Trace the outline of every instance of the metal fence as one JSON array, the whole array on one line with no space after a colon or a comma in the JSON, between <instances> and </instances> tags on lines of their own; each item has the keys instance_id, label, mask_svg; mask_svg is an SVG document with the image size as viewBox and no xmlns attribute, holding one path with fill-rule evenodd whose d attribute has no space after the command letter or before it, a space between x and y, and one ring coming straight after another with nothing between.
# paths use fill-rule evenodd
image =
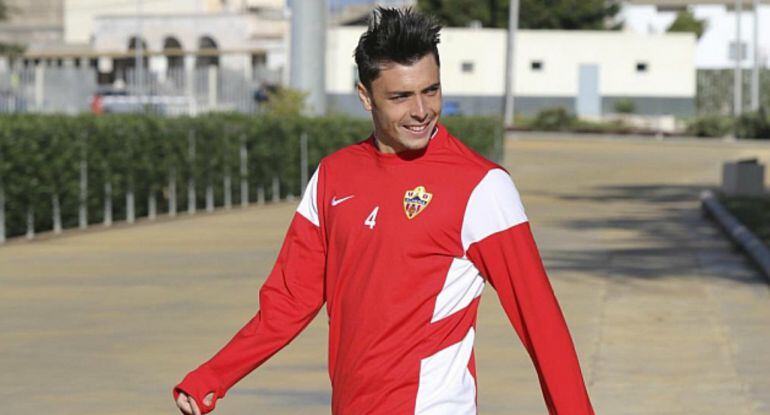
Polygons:
<instances>
[{"instance_id":1,"label":"metal fence","mask_svg":"<svg viewBox=\"0 0 770 415\"><path fill-rule=\"evenodd\" d=\"M734 102L734 69L722 69L718 70L697 70L697 87L696 104L697 114L701 116L714 115L732 115ZM761 106L770 111L770 69L762 69L759 74L760 84L759 102ZM742 96L744 112L750 110L751 100L751 85L752 71L748 69L742 71Z\"/></svg>"},{"instance_id":2,"label":"metal fence","mask_svg":"<svg viewBox=\"0 0 770 415\"><path fill-rule=\"evenodd\" d=\"M0 112L7 113L19 113L30 112L74 114L89 110L90 98L97 90L95 70L89 68L65 67L47 68L43 66L37 66L0 71Z\"/></svg>"},{"instance_id":3,"label":"metal fence","mask_svg":"<svg viewBox=\"0 0 770 415\"><path fill-rule=\"evenodd\" d=\"M136 189L131 185L118 190L113 187L116 178L92 177L85 150L81 154L78 173L78 194L68 194L62 189L53 188L50 192L50 209L37 207L32 203L26 203L24 212L8 212L8 205L24 205L17 200L7 197L6 189L9 179L0 176L0 246L10 237L19 237L23 234L17 230L26 227L25 239L33 239L39 231L51 231L55 234L61 234L66 227L85 229L90 226L98 226L93 215L93 203L101 192L102 209L101 226L111 227L116 219L132 225L140 216L152 221L162 214L172 218L185 211L189 215L195 215L203 207L207 213L219 208L228 210L238 205L243 208L253 204L277 203L283 200L295 201L304 191L310 176L308 137L305 132L300 135L296 152L299 156L298 177L280 177L276 171L270 179L270 184L249 182L256 172L264 171L263 167L251 163L246 139L242 138L238 148L237 175L232 169L225 172L219 181L210 179L217 174L213 171L204 171L197 175L192 174L197 158L201 157L197 148L195 132L190 130L188 137L186 168L170 168L165 186L161 185L156 190ZM291 179L299 179L299 192L293 193ZM50 216L46 218L37 217L41 210ZM102 189L94 189L94 182L103 185ZM186 177L183 170L187 170Z\"/></svg>"},{"instance_id":4,"label":"metal fence","mask_svg":"<svg viewBox=\"0 0 770 415\"><path fill-rule=\"evenodd\" d=\"M280 78L280 73L257 68L251 77L243 71L233 70L217 66L199 67L187 72L184 68L172 68L162 74L145 70L140 73L130 68L122 72L123 77L108 85L98 85L95 68L68 66L61 67L40 65L32 67L19 67L0 71L0 113L53 113L74 114L93 110L94 97L100 95L100 105L105 112L133 112L146 111L170 115L194 115L205 112L220 111L254 112L258 109L257 92L265 83L276 83Z\"/></svg>"},{"instance_id":5,"label":"metal fence","mask_svg":"<svg viewBox=\"0 0 770 415\"><path fill-rule=\"evenodd\" d=\"M138 77L135 69L129 68L121 72L122 78L110 85L98 85L95 68L58 66L40 66L0 70L0 113L57 113L72 114L91 111L94 96L102 93L102 104L106 112L133 112L146 111L168 115L192 115L215 111L231 111L250 113L258 111L257 91L266 84L278 84L281 77L279 72L256 68L251 74L218 66L198 67L190 71L180 67L169 69L162 74L145 70ZM732 69L698 70L695 103L697 116L733 114L734 73ZM765 68L760 71L760 105L770 110L770 69ZM751 96L751 70L744 70L742 78L744 110L749 111Z\"/></svg>"}]
</instances>

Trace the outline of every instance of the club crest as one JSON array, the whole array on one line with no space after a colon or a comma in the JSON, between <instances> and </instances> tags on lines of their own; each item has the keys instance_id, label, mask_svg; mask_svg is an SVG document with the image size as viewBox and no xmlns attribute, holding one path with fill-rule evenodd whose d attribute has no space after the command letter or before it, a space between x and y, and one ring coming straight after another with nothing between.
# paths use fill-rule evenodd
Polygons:
<instances>
[{"instance_id":1,"label":"club crest","mask_svg":"<svg viewBox=\"0 0 770 415\"><path fill-rule=\"evenodd\" d=\"M431 200L433 195L426 192L424 186L419 186L414 189L406 191L403 204L405 213L408 219L413 219L427 207Z\"/></svg>"}]
</instances>

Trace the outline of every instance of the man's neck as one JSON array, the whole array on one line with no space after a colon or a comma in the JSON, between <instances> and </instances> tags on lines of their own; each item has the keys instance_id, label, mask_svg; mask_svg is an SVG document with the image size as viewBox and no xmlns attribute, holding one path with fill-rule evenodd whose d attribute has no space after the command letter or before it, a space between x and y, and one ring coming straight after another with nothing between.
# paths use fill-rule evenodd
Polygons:
<instances>
[{"instance_id":1,"label":"man's neck","mask_svg":"<svg viewBox=\"0 0 770 415\"><path fill-rule=\"evenodd\" d=\"M381 153L388 154L396 154L405 151L412 151L408 149L399 150L401 151L396 151L395 148L383 143L378 137L379 135L376 129L373 134L375 144L377 148ZM437 135L438 131L438 126L434 126L433 132L431 133L430 140L431 140Z\"/></svg>"}]
</instances>

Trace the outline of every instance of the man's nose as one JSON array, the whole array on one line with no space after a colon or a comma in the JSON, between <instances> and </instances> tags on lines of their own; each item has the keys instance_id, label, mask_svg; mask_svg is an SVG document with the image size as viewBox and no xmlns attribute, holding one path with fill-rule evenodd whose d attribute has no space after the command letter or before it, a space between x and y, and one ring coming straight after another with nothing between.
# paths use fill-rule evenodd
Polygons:
<instances>
[{"instance_id":1,"label":"man's nose","mask_svg":"<svg viewBox=\"0 0 770 415\"><path fill-rule=\"evenodd\" d=\"M417 95L413 101L413 104L411 108L411 116L415 119L420 121L424 120L427 116L427 111L426 104L422 96Z\"/></svg>"}]
</instances>

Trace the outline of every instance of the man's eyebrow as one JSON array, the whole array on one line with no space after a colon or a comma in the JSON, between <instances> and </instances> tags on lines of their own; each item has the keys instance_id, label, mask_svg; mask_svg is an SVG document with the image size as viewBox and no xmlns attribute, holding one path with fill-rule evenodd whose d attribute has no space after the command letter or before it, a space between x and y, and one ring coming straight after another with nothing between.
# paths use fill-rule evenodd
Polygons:
<instances>
[{"instance_id":1,"label":"man's eyebrow","mask_svg":"<svg viewBox=\"0 0 770 415\"><path fill-rule=\"evenodd\" d=\"M425 92L430 90L439 88L440 86L440 82L437 82L422 90L422 92Z\"/></svg>"},{"instance_id":2,"label":"man's eyebrow","mask_svg":"<svg viewBox=\"0 0 770 415\"><path fill-rule=\"evenodd\" d=\"M407 96L414 95L414 91L390 91L386 93L388 94L386 95L393 96ZM430 90L439 88L440 86L440 82L437 82L421 90L421 92L425 92Z\"/></svg>"},{"instance_id":3,"label":"man's eyebrow","mask_svg":"<svg viewBox=\"0 0 770 415\"><path fill-rule=\"evenodd\" d=\"M407 96L412 95L415 93L411 91L389 91L387 94L387 95L392 96Z\"/></svg>"}]
</instances>

